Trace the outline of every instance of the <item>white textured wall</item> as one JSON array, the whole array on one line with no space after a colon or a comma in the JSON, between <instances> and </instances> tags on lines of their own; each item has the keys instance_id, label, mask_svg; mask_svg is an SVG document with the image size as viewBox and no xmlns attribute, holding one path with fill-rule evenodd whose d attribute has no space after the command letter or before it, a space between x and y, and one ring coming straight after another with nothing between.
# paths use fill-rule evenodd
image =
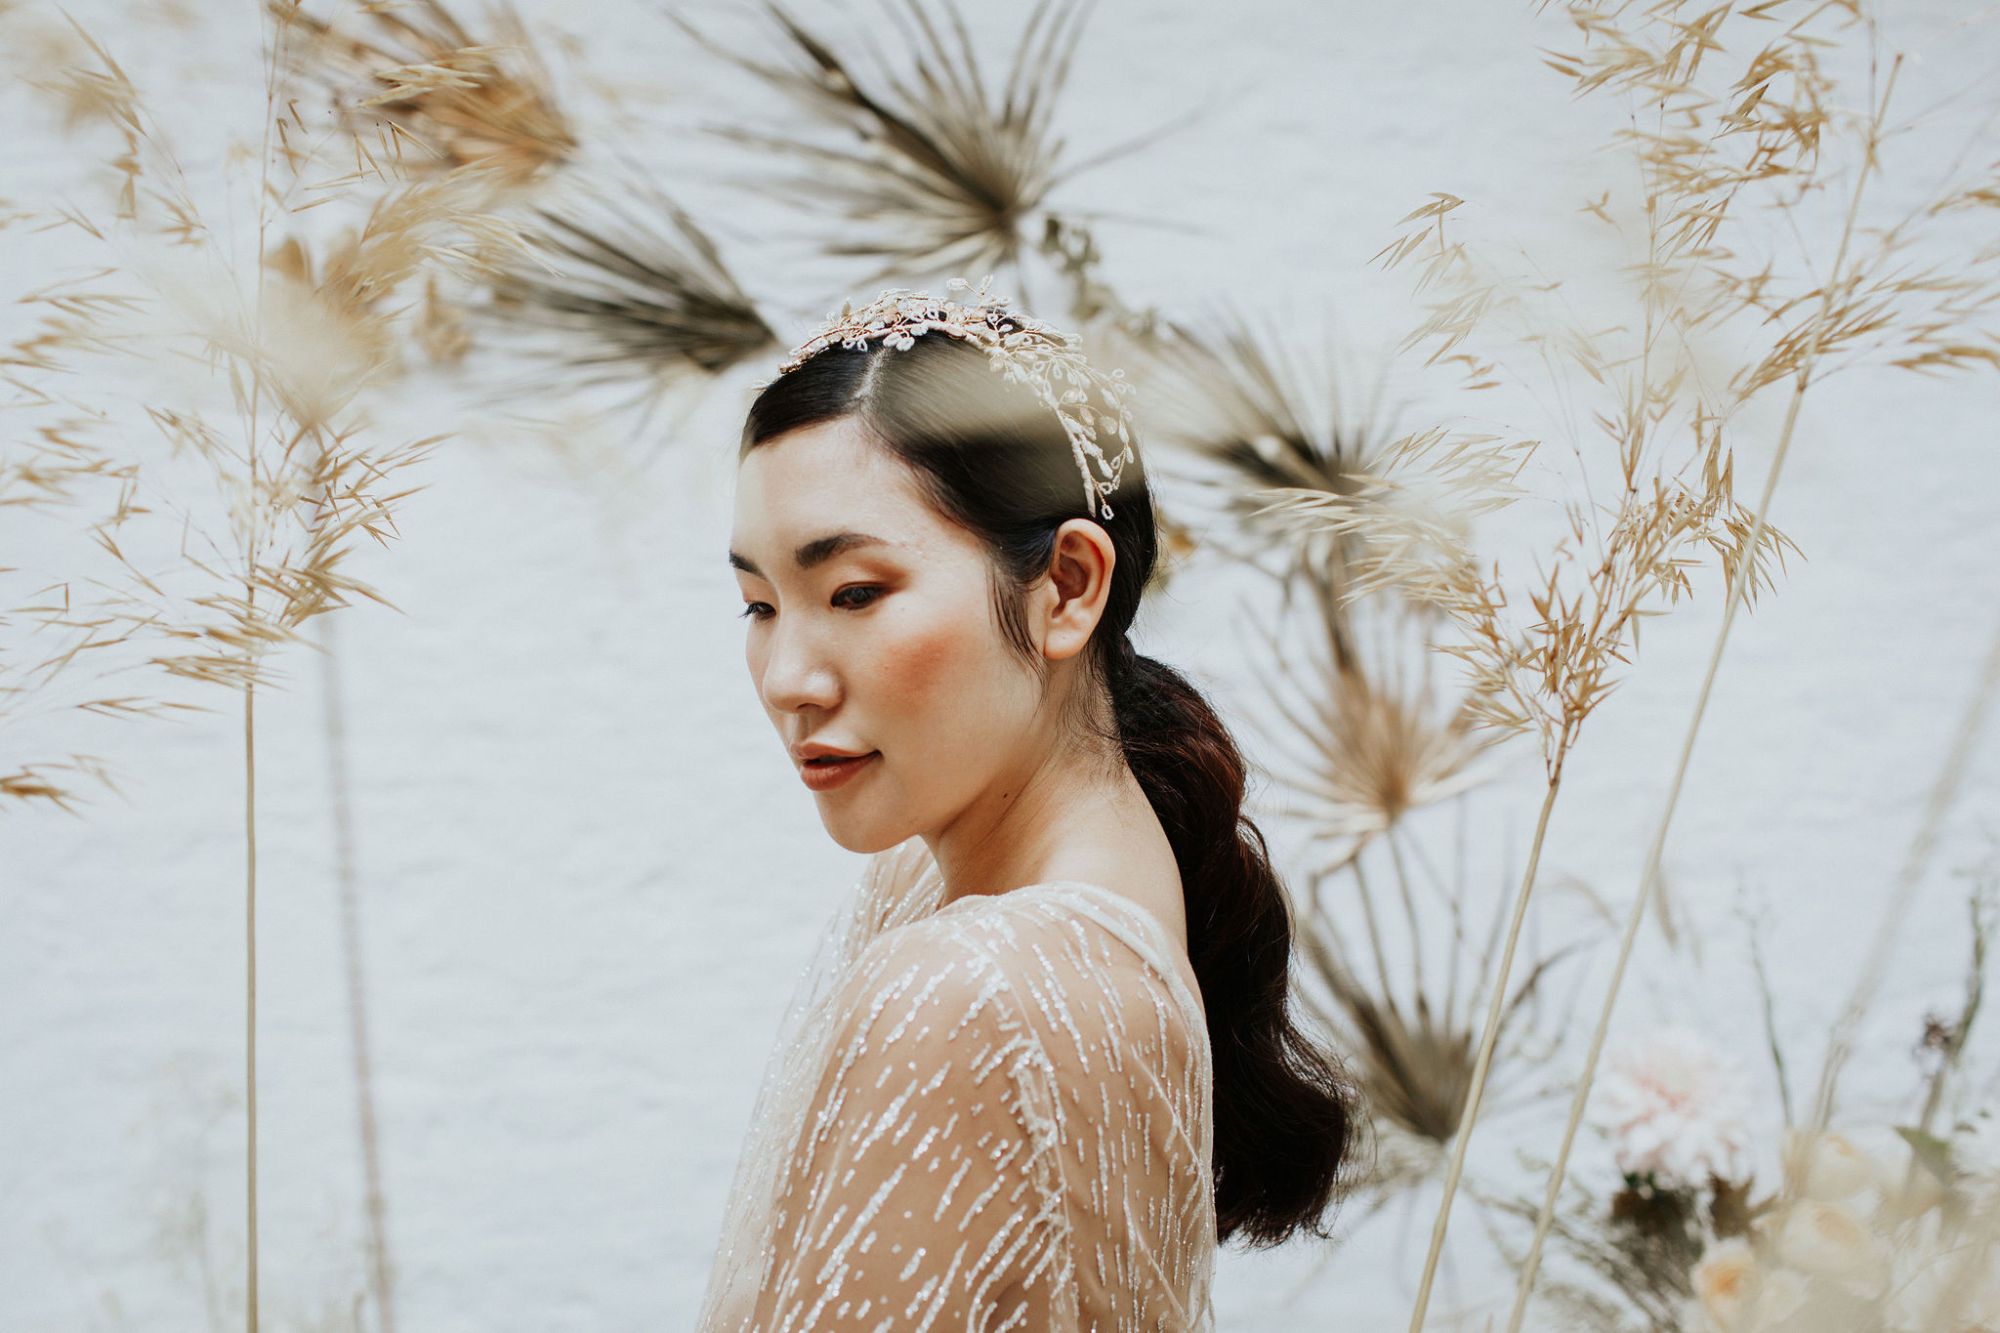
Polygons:
<instances>
[{"instance_id":1,"label":"white textured wall","mask_svg":"<svg viewBox=\"0 0 2000 1333\"><path fill-rule=\"evenodd\" d=\"M724 550L737 400L726 390L679 430L652 471L624 473L638 451L612 418L578 431L571 459L481 422L438 455L400 515L401 540L354 561L406 614L365 606L339 615L385 1162L403 1328L431 1333L688 1326L740 1132L780 1005L809 942L861 863L827 841L747 685ZM1729 908L1740 884L1768 898L1782 1033L1806 1063L1850 982L2000 614L2000 464L1993 433L2000 381L1855 375L1829 381L1808 405L1774 517L1809 556L1735 632L1667 858L1678 899L1705 942L1698 962L1644 935L1619 1030L1690 1018L1762 1071L1754 986ZM161 1230L200 1198L223 1283L241 1271L243 988L241 718L218 692L213 716L26 732L111 758L126 792L74 816L31 808L0 821L0 1329L204 1328L202 1278L167 1258ZM1206 121L1078 181L1070 202L1180 226L1101 225L1110 278L1132 297L1191 313L1218 301L1338 324L1355 364L1371 369L1410 322L1406 278L1366 267L1401 215L1435 189L1465 196L1477 233L1565 254L1582 198L1621 167L1591 152L1609 116L1540 66L1535 48L1569 36L1513 5L1109 2L1091 18L1062 122L1080 155L1214 99ZM293 653L291 691L259 698L262 1283L267 1320L292 1328L360 1291L359 1169L338 941L318 660ZM1721 590L1708 572L1693 603L1650 625L1636 672L1590 724L1551 833L1547 866L1626 902L1717 619ZM763 228L799 222L678 174L727 155L683 138L686 126L757 102L642 5L526 8L577 30L593 73L668 90L619 134L747 256ZM1917 1015L1954 1002L1963 964L1963 877L2000 833L2000 739L1978 750L1849 1086L1899 1116ZM1224 1256L1218 1303L1233 1330L1401 1328L1431 1215L1425 1201L1404 1230L1379 1224L1293 1302L1317 1255ZM252 5L208 12L202 39L97 4L80 9L202 153L257 132ZM1188 668L1232 711L1254 703L1235 616L1249 583L1203 567L1147 612L1145 651ZM1928 105L2000 63L1995 27L1938 1L1897 7L1889 34L1922 49L1904 109ZM75 182L64 149L33 104L9 91L0 195L32 204ZM1474 880L1507 882L1531 833L1539 766L1522 751L1510 785L1486 798ZM1492 1131L1474 1161L1504 1172L1514 1146L1552 1151L1561 1103ZM1736 438L1739 497L1752 501L1771 441L1771 413ZM0 232L0 276L10 297L45 279L18 232ZM750 261L744 280L812 319L826 302ZM1486 1252L1464 1214L1455 1271L1474 1295ZM997 54L1012 40L1011 7L981 6L973 22ZM414 383L397 426L439 413ZM1602 1187L1608 1168L1584 1143L1574 1169ZM741 33L729 6L707 5L710 28ZM0 564L36 565L9 541L0 515ZM825 24L869 20L859 5L829 9ZM1578 994L1593 1006L1608 948ZM1995 156L1990 128L1968 160Z\"/></svg>"}]
</instances>

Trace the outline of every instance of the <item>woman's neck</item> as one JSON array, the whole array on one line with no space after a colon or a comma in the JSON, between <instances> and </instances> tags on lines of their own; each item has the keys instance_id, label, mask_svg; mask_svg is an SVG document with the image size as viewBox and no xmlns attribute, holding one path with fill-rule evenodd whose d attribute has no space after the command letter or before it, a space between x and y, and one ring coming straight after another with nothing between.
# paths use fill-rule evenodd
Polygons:
<instances>
[{"instance_id":1,"label":"woman's neck","mask_svg":"<svg viewBox=\"0 0 2000 1333\"><path fill-rule=\"evenodd\" d=\"M1160 915L1177 936L1185 938L1178 871L1171 845L1135 776L1122 759L1113 766L1069 748L1066 758L1037 761L1024 776L998 782L941 832L925 838L944 882L938 906L970 894L997 894L1030 884L1070 879L1101 885L1129 895Z\"/></svg>"}]
</instances>

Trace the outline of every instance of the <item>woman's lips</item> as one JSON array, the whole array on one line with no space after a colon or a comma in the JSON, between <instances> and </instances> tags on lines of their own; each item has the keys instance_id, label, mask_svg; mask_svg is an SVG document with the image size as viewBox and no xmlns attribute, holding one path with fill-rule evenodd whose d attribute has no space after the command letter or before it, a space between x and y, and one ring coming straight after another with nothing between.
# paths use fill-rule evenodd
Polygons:
<instances>
[{"instance_id":1,"label":"woman's lips","mask_svg":"<svg viewBox=\"0 0 2000 1333\"><path fill-rule=\"evenodd\" d=\"M879 757L879 752L871 752L864 756L832 762L807 762L800 765L801 778L808 787L816 792L828 791L843 785Z\"/></svg>"}]
</instances>

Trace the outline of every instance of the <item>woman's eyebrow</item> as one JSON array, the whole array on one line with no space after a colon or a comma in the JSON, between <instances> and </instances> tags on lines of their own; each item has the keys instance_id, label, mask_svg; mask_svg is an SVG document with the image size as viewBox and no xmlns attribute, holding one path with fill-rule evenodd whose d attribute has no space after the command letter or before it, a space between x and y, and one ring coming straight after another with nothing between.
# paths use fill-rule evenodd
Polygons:
<instances>
[{"instance_id":1,"label":"woman's eyebrow","mask_svg":"<svg viewBox=\"0 0 2000 1333\"><path fill-rule=\"evenodd\" d=\"M870 545L890 545L886 539L855 531L842 531L816 538L799 546L794 553L794 562L800 570L809 570L849 550ZM730 565L761 578L766 576L751 560L732 549L727 553Z\"/></svg>"}]
</instances>

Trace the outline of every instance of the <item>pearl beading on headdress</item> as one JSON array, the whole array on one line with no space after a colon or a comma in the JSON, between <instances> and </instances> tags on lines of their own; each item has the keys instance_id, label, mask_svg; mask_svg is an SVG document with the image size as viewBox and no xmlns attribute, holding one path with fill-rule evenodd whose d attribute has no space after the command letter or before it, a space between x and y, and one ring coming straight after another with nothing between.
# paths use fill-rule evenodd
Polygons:
<instances>
[{"instance_id":1,"label":"pearl beading on headdress","mask_svg":"<svg viewBox=\"0 0 2000 1333\"><path fill-rule=\"evenodd\" d=\"M1132 421L1126 398L1132 390L1121 368L1105 374L1087 364L1076 337L1035 319L1007 311L1008 299L988 292L993 275L988 275L969 301L938 300L921 291L891 288L857 311L847 302L781 364L780 375L795 369L820 350L835 343L858 351L876 337L893 349L906 349L930 329L985 347L992 366L1014 381L1028 384L1057 415L1068 436L1085 485L1086 509L1096 506L1105 520L1112 518L1112 508L1101 499L1117 489L1125 463L1134 457ZM1097 439L1107 433L1124 443L1119 453L1108 460ZM972 290L966 279L949 278L945 291ZM1101 479L1093 475L1092 464L1106 475Z\"/></svg>"}]
</instances>

